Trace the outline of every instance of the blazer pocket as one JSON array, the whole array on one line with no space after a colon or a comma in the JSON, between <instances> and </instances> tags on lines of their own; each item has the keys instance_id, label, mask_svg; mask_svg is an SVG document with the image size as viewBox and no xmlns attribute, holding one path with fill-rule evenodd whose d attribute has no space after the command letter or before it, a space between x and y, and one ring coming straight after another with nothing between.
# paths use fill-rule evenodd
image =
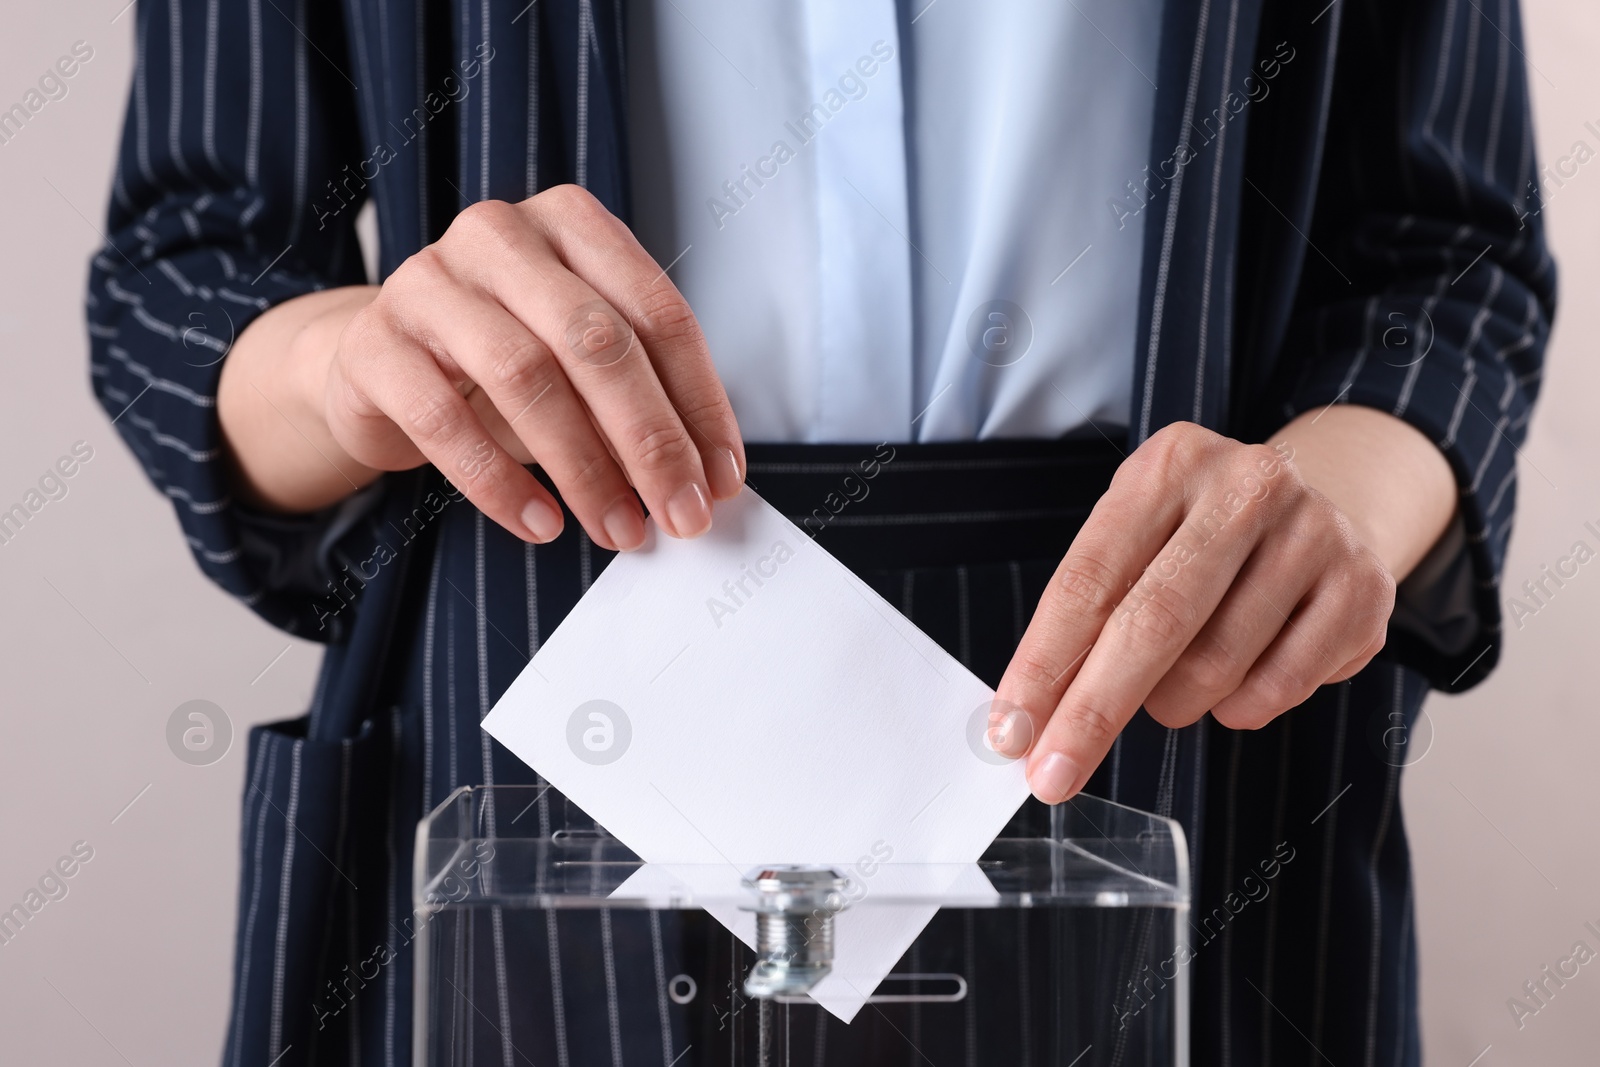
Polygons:
<instances>
[{"instance_id":1,"label":"blazer pocket","mask_svg":"<svg viewBox=\"0 0 1600 1067\"><path fill-rule=\"evenodd\" d=\"M343 963L340 951L329 951L352 935L348 924L362 911L384 912L385 896L406 902L411 838L396 842L388 827L406 823L392 807L399 754L417 716L399 707L363 722L355 736L334 741L307 737L309 717L258 726L250 730L241 829L241 857L235 955L234 996L224 1063L269 1065L291 1045L303 1050L326 1043L351 1020L332 1017L326 1009L326 969ZM397 845L404 848L399 864L388 862Z\"/></svg>"}]
</instances>

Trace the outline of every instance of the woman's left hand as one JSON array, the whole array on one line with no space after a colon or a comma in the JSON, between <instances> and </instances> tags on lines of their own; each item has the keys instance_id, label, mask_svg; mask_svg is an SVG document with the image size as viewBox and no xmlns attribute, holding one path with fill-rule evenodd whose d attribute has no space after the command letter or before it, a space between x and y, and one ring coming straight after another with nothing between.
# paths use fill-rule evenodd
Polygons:
<instances>
[{"instance_id":1,"label":"woman's left hand","mask_svg":"<svg viewBox=\"0 0 1600 1067\"><path fill-rule=\"evenodd\" d=\"M991 719L990 742L1004 755L1029 755L1027 770L1033 793L1046 803L1060 802L1080 790L1139 707L1168 727L1188 726L1209 711L1223 726L1254 730L1306 700L1317 687L1355 675L1382 648L1395 594L1395 571L1333 500L1307 481L1289 444L1247 445L1189 423L1159 430L1123 463L1053 576L999 687ZM1433 499L1410 546L1389 552L1408 570L1437 538L1455 505L1449 469L1435 451L1436 466L1418 458ZM1384 413L1365 411L1356 419L1384 419L1431 450L1423 436ZM1365 503L1375 492L1365 486L1340 495ZM1304 435L1317 445L1346 431ZM1437 515L1441 469L1446 510Z\"/></svg>"}]
</instances>

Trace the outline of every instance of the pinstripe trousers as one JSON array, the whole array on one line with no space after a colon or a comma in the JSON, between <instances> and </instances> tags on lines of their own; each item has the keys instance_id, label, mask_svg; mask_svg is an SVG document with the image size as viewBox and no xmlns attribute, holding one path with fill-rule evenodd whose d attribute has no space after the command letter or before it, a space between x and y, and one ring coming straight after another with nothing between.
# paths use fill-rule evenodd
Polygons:
<instances>
[{"instance_id":1,"label":"pinstripe trousers","mask_svg":"<svg viewBox=\"0 0 1600 1067\"><path fill-rule=\"evenodd\" d=\"M413 935L409 878L416 821L458 785L538 782L537 776L479 729L478 722L608 560L577 529L547 546L529 546L500 530L465 503L450 503L427 533L400 547L388 582L374 578L352 644L331 649L310 717L251 734L244 825L235 1004L225 1064L406 1064L410 1054ZM1411 726L1426 690L1415 672L1382 660L1252 734L1226 731L1207 721L1176 732L1137 716L1087 791L1178 818L1188 833L1196 884L1192 924L1193 1054L1197 1064L1317 1063L1407 1065L1419 1062L1410 868L1399 806L1399 766L1383 731ZM510 1064L669 1064L709 1028L705 1014L663 1000L666 982L707 933L690 917L597 913L537 920L496 915L482 932L478 964L460 976L459 991L498 1037L490 1062ZM946 524L897 531L910 566L877 566L880 547L841 553L876 590L988 683L996 683L1060 557L1059 552L1008 559ZM922 940L973 981L965 1035L833 1023L790 1051L796 1062L982 1064L1024 1062L974 1038L987 1013L1007 1012L1017 982L1055 980L1037 961L1025 966L952 927ZM1108 973L1101 996L1107 1026L1160 994L1144 976ZM543 832L566 821L564 798L547 792L530 811L496 817L537 819ZM919 510L892 482L916 474L904 452L879 482L890 507ZM1043 834L1048 810L1030 799L1006 833ZM347 722L353 673L375 697L359 723ZM751 457L751 483L772 488L785 465L762 462L758 448ZM1063 550L1087 509L1053 520ZM1082 1063L1126 1063L1107 1040ZM891 521L862 509L859 527L880 532ZM933 564L953 544L973 562Z\"/></svg>"}]
</instances>

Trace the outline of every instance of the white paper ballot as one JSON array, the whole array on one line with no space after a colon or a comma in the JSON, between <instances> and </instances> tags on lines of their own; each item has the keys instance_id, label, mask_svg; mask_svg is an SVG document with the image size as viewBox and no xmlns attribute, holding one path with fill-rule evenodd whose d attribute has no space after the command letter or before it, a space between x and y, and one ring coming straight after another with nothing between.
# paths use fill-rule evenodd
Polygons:
<instances>
[{"instance_id":1,"label":"white paper ballot","mask_svg":"<svg viewBox=\"0 0 1600 1067\"><path fill-rule=\"evenodd\" d=\"M1028 795L1023 766L994 754L983 742L992 691L748 487L737 498L717 505L713 531L687 542L658 534L652 522L645 546L613 560L486 717L484 728L646 861L654 864L723 866L732 877L771 863L831 865L846 873L864 859L881 874L883 864L973 864ZM849 960L849 971L823 981L813 996L847 1022L937 909L896 904L899 917L836 923L836 958ZM749 943L737 913L716 916Z\"/></svg>"}]
</instances>

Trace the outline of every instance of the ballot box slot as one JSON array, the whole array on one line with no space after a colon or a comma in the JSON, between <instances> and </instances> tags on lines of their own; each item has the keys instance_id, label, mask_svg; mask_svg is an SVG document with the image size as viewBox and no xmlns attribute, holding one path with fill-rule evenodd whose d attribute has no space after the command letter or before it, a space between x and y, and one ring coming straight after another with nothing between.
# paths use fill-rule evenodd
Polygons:
<instances>
[{"instance_id":1,"label":"ballot box slot","mask_svg":"<svg viewBox=\"0 0 1600 1067\"><path fill-rule=\"evenodd\" d=\"M865 1004L949 1004L964 1001L968 994L968 983L963 976L953 973L891 973L880 984L877 991L865 999ZM772 999L778 1004L814 1004L807 996L780 995ZM926 983L941 983L942 992L916 992L916 987ZM897 993L892 990L908 984L915 991Z\"/></svg>"}]
</instances>

